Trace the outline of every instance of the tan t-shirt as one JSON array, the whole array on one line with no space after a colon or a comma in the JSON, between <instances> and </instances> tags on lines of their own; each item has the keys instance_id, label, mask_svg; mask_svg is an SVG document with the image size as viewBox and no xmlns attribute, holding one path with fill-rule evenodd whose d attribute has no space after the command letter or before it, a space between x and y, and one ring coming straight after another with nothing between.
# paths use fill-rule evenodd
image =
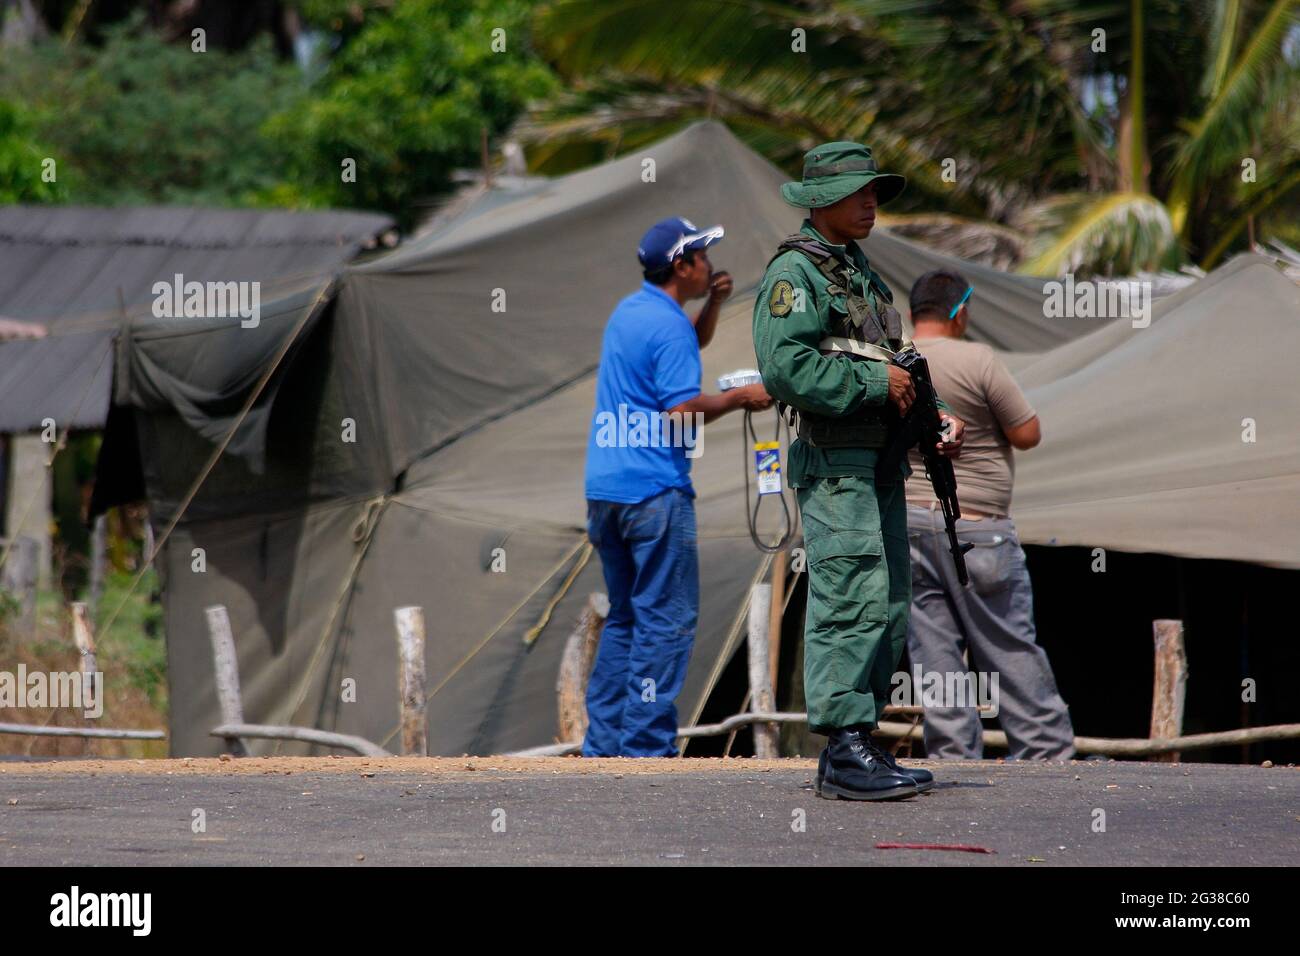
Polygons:
<instances>
[{"instance_id":1,"label":"tan t-shirt","mask_svg":"<svg viewBox=\"0 0 1300 956\"><path fill-rule=\"evenodd\" d=\"M967 423L961 455L953 462L961 508L987 515L1009 515L1014 475L1013 451L1004 431L1029 421L1035 414L1012 375L990 346L958 339L940 337L914 340L918 350L927 358L935 389L954 415ZM914 474L905 487L907 502L928 507L934 496L918 452L914 448L909 455Z\"/></svg>"}]
</instances>

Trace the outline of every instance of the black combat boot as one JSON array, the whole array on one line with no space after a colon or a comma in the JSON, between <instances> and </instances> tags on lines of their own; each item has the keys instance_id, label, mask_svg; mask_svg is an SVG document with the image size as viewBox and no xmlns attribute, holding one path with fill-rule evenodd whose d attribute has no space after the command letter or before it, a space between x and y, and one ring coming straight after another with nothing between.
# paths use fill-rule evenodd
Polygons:
<instances>
[{"instance_id":1,"label":"black combat boot","mask_svg":"<svg viewBox=\"0 0 1300 956\"><path fill-rule=\"evenodd\" d=\"M914 796L919 790L912 779L891 769L870 744L870 730L863 725L832 731L825 753L825 770L821 774L817 789L818 795L828 799L834 798L865 801L898 799Z\"/></svg>"},{"instance_id":2,"label":"black combat boot","mask_svg":"<svg viewBox=\"0 0 1300 956\"><path fill-rule=\"evenodd\" d=\"M920 768L905 768L900 765L892 753L875 743L874 739L868 738L868 745L873 750L876 757L883 762L894 772L909 778L916 784L918 793L923 793L933 788L935 783L934 776L930 771Z\"/></svg>"},{"instance_id":3,"label":"black combat boot","mask_svg":"<svg viewBox=\"0 0 1300 956\"><path fill-rule=\"evenodd\" d=\"M934 777L930 771L920 768L906 768L901 766L889 751L874 744L874 739L871 744L879 751L878 758L884 761L894 771L912 779L917 787L918 793L922 793L934 788ZM814 790L817 795L821 795L822 784L826 773L827 757L828 750L824 748L819 757L818 767L814 783Z\"/></svg>"}]
</instances>

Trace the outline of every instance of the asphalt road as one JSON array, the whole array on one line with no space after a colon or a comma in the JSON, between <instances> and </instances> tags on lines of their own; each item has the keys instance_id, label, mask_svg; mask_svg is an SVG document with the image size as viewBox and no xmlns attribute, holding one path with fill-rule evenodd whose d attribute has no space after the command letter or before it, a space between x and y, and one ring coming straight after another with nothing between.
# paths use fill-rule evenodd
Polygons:
<instances>
[{"instance_id":1,"label":"asphalt road","mask_svg":"<svg viewBox=\"0 0 1300 956\"><path fill-rule=\"evenodd\" d=\"M1293 768L1112 762L1059 764L929 763L941 780L933 792L899 803L856 803L820 800L812 793L810 761L780 761L766 770L739 759L681 773L570 772L554 762L538 762L538 770L491 770L491 758L478 758L479 770L342 769L250 772L164 772L136 766L131 773L55 771L12 763L0 764L0 865L191 865L630 864L663 866L745 864L1026 866L1225 865L1296 864L1300 859L1300 772ZM994 853L876 848L880 842L973 845ZM194 833L195 810L202 810L206 829Z\"/></svg>"}]
</instances>

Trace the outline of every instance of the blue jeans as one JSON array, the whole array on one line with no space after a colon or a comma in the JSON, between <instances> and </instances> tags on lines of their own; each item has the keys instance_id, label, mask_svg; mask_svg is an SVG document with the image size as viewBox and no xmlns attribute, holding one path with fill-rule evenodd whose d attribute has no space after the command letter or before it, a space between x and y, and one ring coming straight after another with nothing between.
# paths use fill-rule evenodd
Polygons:
<instances>
[{"instance_id":1,"label":"blue jeans","mask_svg":"<svg viewBox=\"0 0 1300 956\"><path fill-rule=\"evenodd\" d=\"M582 750L584 756L675 756L678 721L675 702L683 684L696 630L699 601L699 579L694 499L684 491L672 489L637 504L588 500L588 533L602 563L610 603L586 697L588 727Z\"/></svg>"}]
</instances>

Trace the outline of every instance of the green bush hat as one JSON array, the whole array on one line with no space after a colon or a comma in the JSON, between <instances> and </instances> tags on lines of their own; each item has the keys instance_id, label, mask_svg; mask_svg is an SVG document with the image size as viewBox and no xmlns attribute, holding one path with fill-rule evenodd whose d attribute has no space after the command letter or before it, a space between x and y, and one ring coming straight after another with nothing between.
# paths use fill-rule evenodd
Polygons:
<instances>
[{"instance_id":1,"label":"green bush hat","mask_svg":"<svg viewBox=\"0 0 1300 956\"><path fill-rule=\"evenodd\" d=\"M804 155L803 182L788 182L781 187L782 196L790 204L804 208L816 208L831 205L872 182L876 183L878 202L883 205L900 194L907 182L902 175L879 172L870 148L854 142L832 142L817 146Z\"/></svg>"}]
</instances>

